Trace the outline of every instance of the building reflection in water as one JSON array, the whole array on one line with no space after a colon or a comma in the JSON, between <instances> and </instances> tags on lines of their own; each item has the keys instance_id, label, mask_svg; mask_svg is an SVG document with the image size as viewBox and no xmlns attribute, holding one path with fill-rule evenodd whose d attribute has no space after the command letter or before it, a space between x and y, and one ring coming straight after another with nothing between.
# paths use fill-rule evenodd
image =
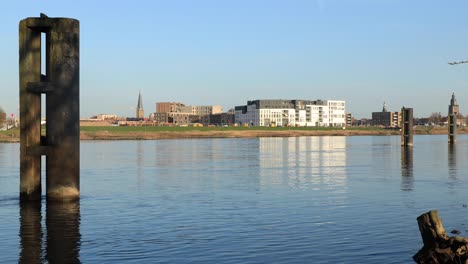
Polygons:
<instances>
[{"instance_id":1,"label":"building reflection in water","mask_svg":"<svg viewBox=\"0 0 468 264\"><path fill-rule=\"evenodd\" d=\"M405 147L401 147L401 173L402 177L401 182L401 190L406 191L412 191L414 188L413 166L413 149L410 145Z\"/></svg>"},{"instance_id":2,"label":"building reflection in water","mask_svg":"<svg viewBox=\"0 0 468 264\"><path fill-rule=\"evenodd\" d=\"M322 187L340 189L347 185L346 166L346 137L292 137L288 138L260 138L259 154L260 166L261 185L280 184L286 184L294 188L320 188Z\"/></svg>"},{"instance_id":3,"label":"building reflection in water","mask_svg":"<svg viewBox=\"0 0 468 264\"><path fill-rule=\"evenodd\" d=\"M79 257L81 240L80 227L80 209L79 202L69 202L65 203L57 202L48 202L46 206L46 214L44 236L42 226L42 220L41 201L34 203L20 203L20 249L19 263L41 263L45 262L52 263L81 263Z\"/></svg>"},{"instance_id":4,"label":"building reflection in water","mask_svg":"<svg viewBox=\"0 0 468 264\"><path fill-rule=\"evenodd\" d=\"M137 184L138 190L141 190L144 183L144 176L143 174L144 164L145 150L143 140L137 140L136 145L136 158L137 158L136 162L137 172Z\"/></svg>"}]
</instances>

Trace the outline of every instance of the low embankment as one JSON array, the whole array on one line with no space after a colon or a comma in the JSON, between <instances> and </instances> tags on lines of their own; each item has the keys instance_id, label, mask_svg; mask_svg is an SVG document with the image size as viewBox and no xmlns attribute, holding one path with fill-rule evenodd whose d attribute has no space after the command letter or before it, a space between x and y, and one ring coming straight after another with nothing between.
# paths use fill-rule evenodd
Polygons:
<instances>
[{"instance_id":1,"label":"low embankment","mask_svg":"<svg viewBox=\"0 0 468 264\"><path fill-rule=\"evenodd\" d=\"M81 140L145 140L168 139L193 138L244 138L267 137L287 137L310 136L351 136L374 135L400 135L400 130L392 130L373 127L356 127L344 129L332 128L296 128L278 127L274 128L264 127L173 127L139 126L124 127L102 126L82 126L80 136ZM0 131L0 142L19 142L19 129L4 131ZM436 134L447 134L447 128L423 127L417 127L414 133L427 135ZM456 131L460 134L468 133L468 129L461 128Z\"/></svg>"},{"instance_id":2,"label":"low embankment","mask_svg":"<svg viewBox=\"0 0 468 264\"><path fill-rule=\"evenodd\" d=\"M277 128L247 127L112 127L107 129L86 127L81 130L81 139L95 139L99 140L104 139L167 139L190 138L244 138L267 137L286 137L309 136L323 136L327 135L332 136L370 135L396 135L400 132L381 129L345 129L317 128Z\"/></svg>"}]
</instances>

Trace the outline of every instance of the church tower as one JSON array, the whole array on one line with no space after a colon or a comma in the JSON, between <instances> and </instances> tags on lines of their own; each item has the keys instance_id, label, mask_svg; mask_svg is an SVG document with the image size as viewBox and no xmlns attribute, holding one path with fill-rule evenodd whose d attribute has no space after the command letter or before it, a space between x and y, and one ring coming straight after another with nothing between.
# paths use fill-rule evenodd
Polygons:
<instances>
[{"instance_id":1,"label":"church tower","mask_svg":"<svg viewBox=\"0 0 468 264\"><path fill-rule=\"evenodd\" d=\"M449 107L449 114L452 113L456 115L457 117L459 113L459 106L456 100L454 93L453 92Z\"/></svg>"},{"instance_id":2,"label":"church tower","mask_svg":"<svg viewBox=\"0 0 468 264\"><path fill-rule=\"evenodd\" d=\"M386 101L385 103L384 101L383 106L382 112L388 112L387 107Z\"/></svg>"},{"instance_id":3,"label":"church tower","mask_svg":"<svg viewBox=\"0 0 468 264\"><path fill-rule=\"evenodd\" d=\"M142 101L141 92L139 92L138 102L136 112L136 118L143 119L144 119L144 113Z\"/></svg>"}]
</instances>

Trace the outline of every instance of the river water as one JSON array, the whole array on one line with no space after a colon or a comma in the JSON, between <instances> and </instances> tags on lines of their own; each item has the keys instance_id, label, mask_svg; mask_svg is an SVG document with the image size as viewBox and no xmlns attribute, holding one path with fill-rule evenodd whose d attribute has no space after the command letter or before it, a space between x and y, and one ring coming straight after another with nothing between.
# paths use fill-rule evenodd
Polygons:
<instances>
[{"instance_id":1,"label":"river water","mask_svg":"<svg viewBox=\"0 0 468 264\"><path fill-rule=\"evenodd\" d=\"M65 204L19 204L19 144L0 144L0 263L278 263L412 263L411 257L423 246L415 217L429 210L438 209L447 231L460 230L463 236L468 236L468 136L460 135L455 148L448 148L447 136L414 136L415 146L407 150L400 148L400 137L394 136L320 137L234 139L192 139L145 141L81 141L81 198L79 203Z\"/></svg>"}]
</instances>

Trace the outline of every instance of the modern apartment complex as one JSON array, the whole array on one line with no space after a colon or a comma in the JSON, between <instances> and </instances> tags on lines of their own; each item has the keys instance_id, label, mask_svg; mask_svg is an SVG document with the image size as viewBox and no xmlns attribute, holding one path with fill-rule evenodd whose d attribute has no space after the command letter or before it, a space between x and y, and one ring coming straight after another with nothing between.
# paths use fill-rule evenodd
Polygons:
<instances>
[{"instance_id":1,"label":"modern apartment complex","mask_svg":"<svg viewBox=\"0 0 468 264\"><path fill-rule=\"evenodd\" d=\"M372 125L377 126L390 127L394 128L396 127L400 127L401 117L401 112L388 112L387 108L385 101L381 112L372 112Z\"/></svg>"},{"instance_id":2,"label":"modern apartment complex","mask_svg":"<svg viewBox=\"0 0 468 264\"><path fill-rule=\"evenodd\" d=\"M208 120L210 115L218 114L222 113L222 106L186 106L185 104L178 102L156 102L156 108L155 119L160 123L170 123L179 125L199 122L203 122L203 120Z\"/></svg>"},{"instance_id":3,"label":"modern apartment complex","mask_svg":"<svg viewBox=\"0 0 468 264\"><path fill-rule=\"evenodd\" d=\"M254 126L317 126L344 127L346 123L345 101L339 100L283 100L260 100L248 101L246 105L235 107L235 122L239 124L248 124Z\"/></svg>"}]
</instances>

